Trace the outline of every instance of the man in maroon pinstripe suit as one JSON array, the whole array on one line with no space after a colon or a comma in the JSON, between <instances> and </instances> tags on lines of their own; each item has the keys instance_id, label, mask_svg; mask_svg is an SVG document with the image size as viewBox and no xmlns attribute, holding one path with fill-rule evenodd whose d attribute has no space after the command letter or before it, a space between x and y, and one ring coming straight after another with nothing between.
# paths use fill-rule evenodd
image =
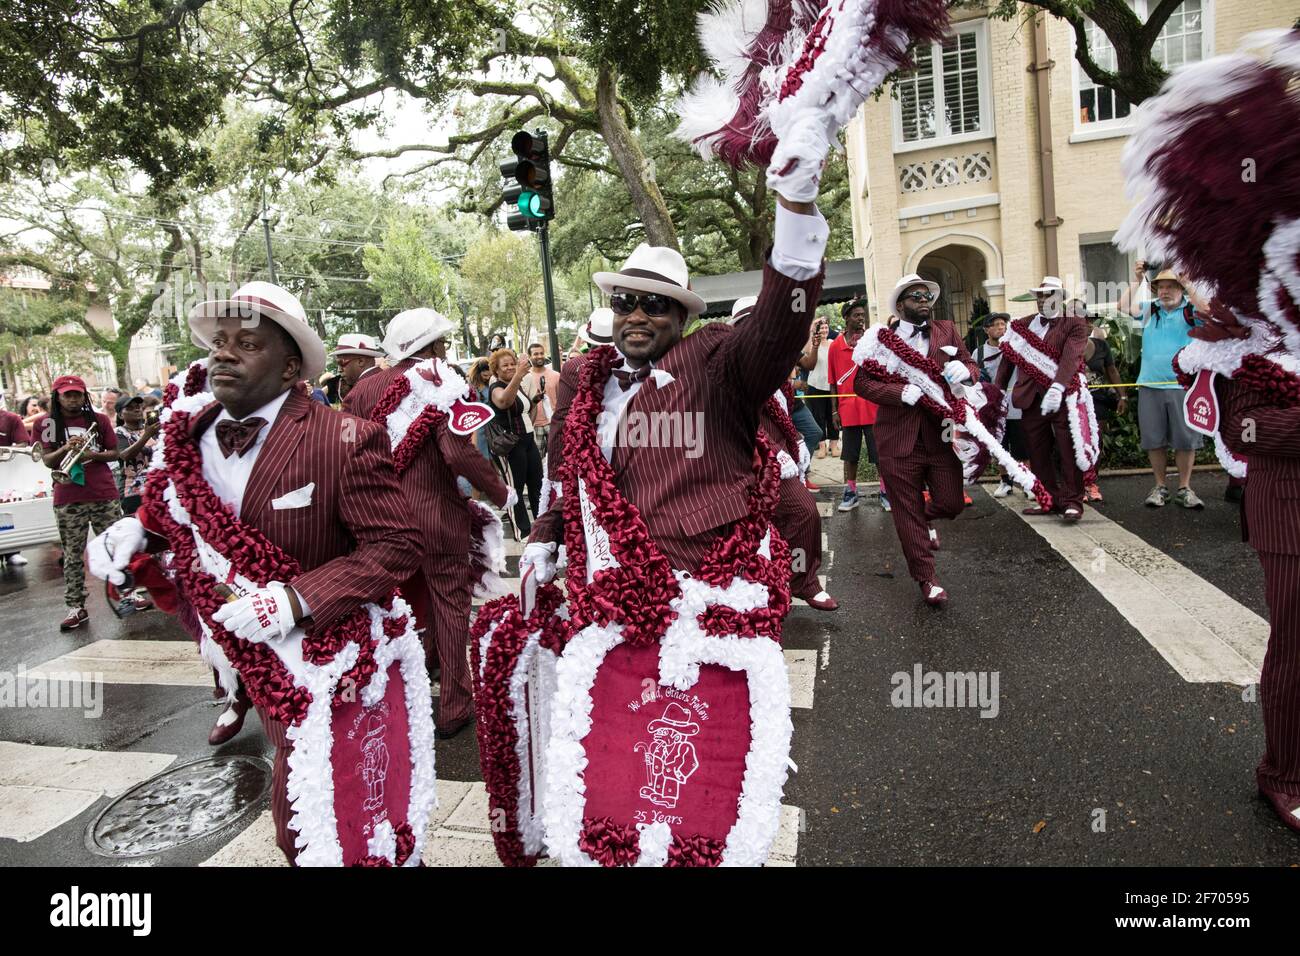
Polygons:
<instances>
[{"instance_id":1,"label":"man in maroon pinstripe suit","mask_svg":"<svg viewBox=\"0 0 1300 956\"><path fill-rule=\"evenodd\" d=\"M469 506L457 486L457 476L464 477L498 507L513 505L514 489L508 489L469 438L451 433L445 420L438 423L400 479L408 504L408 511L418 523L423 537L421 569L402 590L412 595L431 671L435 657L441 663L437 734L445 739L455 735L472 720L472 693L467 648L474 573L468 560L471 541L471 516ZM455 330L452 322L431 309L416 309L401 313L391 321L383 346L394 366L372 373L359 381L344 401L344 409L367 419L394 380L427 358L446 359L446 336Z\"/></svg>"},{"instance_id":2,"label":"man in maroon pinstripe suit","mask_svg":"<svg viewBox=\"0 0 1300 956\"><path fill-rule=\"evenodd\" d=\"M280 587L272 585L243 596L217 613L228 630L247 640L267 640L288 634L296 624L324 625L353 613L366 602L383 600L418 567L420 540L391 463L388 439L381 427L332 410L308 397L299 382L324 370L326 353L293 294L269 283L255 281L239 288L232 300L198 305L190 315L194 342L210 349L208 380L216 400L192 418L188 438L199 446L204 480L241 521L254 526L297 561L303 572ZM279 846L292 863L297 853L286 786L290 745L284 724L260 712L266 735L276 748L271 802ZM120 571L132 553L167 549L166 540L150 532L157 524L145 506L138 519L126 518L105 533L112 566Z\"/></svg>"},{"instance_id":3,"label":"man in maroon pinstripe suit","mask_svg":"<svg viewBox=\"0 0 1300 956\"><path fill-rule=\"evenodd\" d=\"M1216 379L1225 415L1220 434L1231 451L1247 459L1249 487L1241 506L1243 537L1255 548L1263 568L1271 629L1259 687L1267 747L1257 770L1257 787L1286 825L1300 833L1300 407L1279 407L1275 396L1220 376Z\"/></svg>"},{"instance_id":4,"label":"man in maroon pinstripe suit","mask_svg":"<svg viewBox=\"0 0 1300 956\"><path fill-rule=\"evenodd\" d=\"M691 291L684 259L675 250L641 245L617 273L598 273L593 280L609 296L615 315L612 343L624 360L607 383L598 431L603 453L611 463L619 489L641 512L655 541L678 570L694 571L714 540L748 512L747 491L752 479L752 458L760 408L789 375L804 341L821 290L823 253L829 229L813 202L795 202L779 197L774 244L765 267L761 292L750 317L740 328L713 322L682 338L686 317L704 312L705 301ZM540 584L553 577L556 547L562 540L563 512L557 500L534 524L520 567L532 566ZM620 442L622 424L635 416L672 424L681 440L669 443ZM582 362L569 361L562 374L552 435L562 436Z\"/></svg>"},{"instance_id":5,"label":"man in maroon pinstripe suit","mask_svg":"<svg viewBox=\"0 0 1300 956\"><path fill-rule=\"evenodd\" d=\"M1059 278L1048 276L1034 291L1038 304L1038 313L1030 318L1029 329L1060 354L1055 380L1047 389L1020 372L1011 361L1000 363L995 383L1004 393L1015 372L1011 403L1023 412L1022 427L1030 453L1030 468L1051 495L1055 512L1062 514L1066 522L1076 522L1082 518L1084 476L1077 466L1068 413L1063 401L1065 387L1077 376L1079 365L1091 331L1087 319L1064 310L1064 291ZM1022 510L1027 515L1045 514L1040 506L1034 505Z\"/></svg>"},{"instance_id":6,"label":"man in maroon pinstripe suit","mask_svg":"<svg viewBox=\"0 0 1300 956\"><path fill-rule=\"evenodd\" d=\"M953 519L964 510L962 466L940 421L919 405L919 387L878 380L863 367L855 374L854 392L879 407L874 428L880 471L892 503L891 512L911 576L918 582L925 602L939 608L948 602L947 591L937 582L932 552L939 549L939 536L929 523L936 519ZM889 311L900 318L896 332L907 345L943 366L967 367L967 381L978 381L978 371L952 322L931 317L940 287L913 273L900 280L893 290ZM944 347L956 349L951 359L945 358ZM927 487L931 494L928 503L923 495Z\"/></svg>"}]
</instances>

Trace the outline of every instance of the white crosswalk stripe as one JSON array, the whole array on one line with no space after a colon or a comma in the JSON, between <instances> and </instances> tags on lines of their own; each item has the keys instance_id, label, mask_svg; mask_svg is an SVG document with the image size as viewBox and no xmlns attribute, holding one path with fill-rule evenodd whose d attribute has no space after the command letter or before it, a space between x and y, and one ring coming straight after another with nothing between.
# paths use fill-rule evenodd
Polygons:
<instances>
[{"instance_id":1,"label":"white crosswalk stripe","mask_svg":"<svg viewBox=\"0 0 1300 956\"><path fill-rule=\"evenodd\" d=\"M114 797L160 772L174 762L174 755L140 752L107 752L0 741L0 837L22 842L34 840L75 818L102 797Z\"/></svg>"},{"instance_id":2,"label":"white crosswalk stripe","mask_svg":"<svg viewBox=\"0 0 1300 956\"><path fill-rule=\"evenodd\" d=\"M1022 518L1137 629L1182 678L1190 682L1226 682L1244 685L1258 681L1269 632L1268 622L1178 562L1091 508L1085 508L1083 520L1068 526L1058 518L1020 516L1024 501L1010 497L993 500Z\"/></svg>"}]
</instances>

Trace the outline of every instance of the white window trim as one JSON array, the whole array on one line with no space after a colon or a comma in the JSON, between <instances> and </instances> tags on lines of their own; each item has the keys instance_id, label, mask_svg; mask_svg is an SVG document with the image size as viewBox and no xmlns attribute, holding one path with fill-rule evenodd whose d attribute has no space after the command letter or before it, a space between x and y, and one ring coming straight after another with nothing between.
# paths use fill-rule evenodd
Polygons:
<instances>
[{"instance_id":1,"label":"white window trim","mask_svg":"<svg viewBox=\"0 0 1300 956\"><path fill-rule=\"evenodd\" d=\"M901 100L892 88L890 93L892 122L893 145L895 154L917 151L937 147L991 139L995 137L993 104L991 92L991 78L990 45L987 18L953 24L948 36L955 36L965 33L974 33L976 37L976 49L981 128L975 131L952 135L940 135L933 138L906 143L902 137ZM934 61L941 62L942 51L939 44L933 44L935 51ZM936 99L942 95L942 81L935 84Z\"/></svg>"},{"instance_id":2,"label":"white window trim","mask_svg":"<svg viewBox=\"0 0 1300 956\"><path fill-rule=\"evenodd\" d=\"M1137 107L1132 106L1129 116L1085 124L1080 121L1081 109L1081 95L1080 80L1083 75L1082 68L1077 59L1077 39L1072 29L1070 35L1070 52L1072 71L1073 133L1068 141L1075 143L1130 135L1135 128L1134 117ZM1214 0L1202 0L1202 61L1214 55L1214 21L1215 5ZM1145 23L1149 11L1149 0L1133 0L1134 9Z\"/></svg>"}]
</instances>

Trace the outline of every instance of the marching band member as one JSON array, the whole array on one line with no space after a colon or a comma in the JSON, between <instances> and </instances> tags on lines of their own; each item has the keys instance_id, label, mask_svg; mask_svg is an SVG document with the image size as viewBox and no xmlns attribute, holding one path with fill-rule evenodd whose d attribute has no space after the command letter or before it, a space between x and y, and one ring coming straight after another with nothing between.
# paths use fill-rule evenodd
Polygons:
<instances>
[{"instance_id":1,"label":"marching band member","mask_svg":"<svg viewBox=\"0 0 1300 956\"><path fill-rule=\"evenodd\" d=\"M321 786L322 768L291 769L292 735L308 733L300 708L305 703L294 670L308 668L307 637L288 663L266 652L303 630L316 643L348 626L371 633L369 611L418 567L420 541L393 469L384 430L313 402L299 383L323 371L326 351L295 296L270 282L249 282L230 299L201 303L189 314L193 341L209 349L208 381L213 402L177 417L176 405L164 430L165 454L151 476L137 517L122 519L88 548L92 572L121 584L127 569L147 583L161 607L176 607L175 591L168 598L165 578L150 566L153 551L173 551L176 585L251 696L275 751L272 803L278 845L292 863L301 851L335 859L304 821L310 809L297 806L301 791ZM251 582L242 597L222 598L223 579L204 560L229 569L225 580ZM340 831L362 825L358 815L336 820ZM207 549L194 549L200 533Z\"/></svg>"},{"instance_id":2,"label":"marching band member","mask_svg":"<svg viewBox=\"0 0 1300 956\"><path fill-rule=\"evenodd\" d=\"M363 378L374 375L378 371L377 360L385 355L384 351L371 336L359 333L348 333L340 336L337 346L330 354L334 359L342 379L339 384L339 400L345 400L350 390Z\"/></svg>"},{"instance_id":3,"label":"marching band member","mask_svg":"<svg viewBox=\"0 0 1300 956\"><path fill-rule=\"evenodd\" d=\"M464 477L499 508L514 504L514 496L468 437L453 432L448 415L435 406L428 414L437 419L429 435L408 460L403 454L397 463L408 511L419 526L422 540L420 569L402 590L412 596L424 638L430 673L436 658L440 667L440 694L436 729L440 738L451 738L473 719L471 682L466 653L472 595L477 575L470 559L475 505L458 490L457 477ZM455 324L430 308L418 308L399 313L390 323L382 346L394 365L362 377L345 399L345 410L375 421L393 402L384 398L408 387L417 366L463 388L447 387L452 401L463 396L469 385L445 363L447 338ZM432 369L420 364L438 360ZM391 439L396 425L387 423Z\"/></svg>"},{"instance_id":4,"label":"marching band member","mask_svg":"<svg viewBox=\"0 0 1300 956\"><path fill-rule=\"evenodd\" d=\"M936 519L953 519L963 511L963 469L942 421L923 406L917 407L922 391L916 386L883 379L862 366L854 379L854 392L878 406L874 428L881 475L889 491L894 523L912 578L918 582L925 602L940 608L948 602L948 592L936 581L933 551L939 550L940 538L930 523ZM913 274L901 278L893 290L888 313L900 317L895 335L917 355L941 366L943 378L953 385L978 381L978 371L951 321L932 318L939 291L938 285Z\"/></svg>"},{"instance_id":5,"label":"marching band member","mask_svg":"<svg viewBox=\"0 0 1300 956\"><path fill-rule=\"evenodd\" d=\"M1082 516L1085 476L1095 468L1099 455L1099 434L1083 358L1091 327L1082 315L1068 314L1064 307L1064 290L1060 278L1048 275L1033 291L1038 304L1038 314L1013 322L999 344L1006 360L1000 363L994 384L1005 392L1014 371L1018 373L1009 403L1022 411L1022 429L1030 454L1030 469L1039 477L1054 502L1051 510L1062 515L1066 523L1078 522ZM1049 512L1038 504L1022 509L1025 515L1041 515Z\"/></svg>"}]
</instances>

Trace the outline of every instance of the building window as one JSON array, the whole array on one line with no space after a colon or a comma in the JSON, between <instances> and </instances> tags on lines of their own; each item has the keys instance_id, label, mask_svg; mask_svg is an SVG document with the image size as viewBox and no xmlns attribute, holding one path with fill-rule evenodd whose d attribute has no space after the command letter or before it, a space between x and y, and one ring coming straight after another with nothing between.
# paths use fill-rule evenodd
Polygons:
<instances>
[{"instance_id":1,"label":"building window","mask_svg":"<svg viewBox=\"0 0 1300 956\"><path fill-rule=\"evenodd\" d=\"M1080 240L1080 262L1085 299L1090 305L1097 306L1112 305L1117 302L1123 290L1130 281L1132 269L1129 256L1114 245L1111 236L1082 236Z\"/></svg>"},{"instance_id":2,"label":"building window","mask_svg":"<svg viewBox=\"0 0 1300 956\"><path fill-rule=\"evenodd\" d=\"M895 150L901 151L992 136L992 110L990 96L987 21L979 20L956 25L950 36L937 43L919 47L914 52L915 68L899 76L893 85Z\"/></svg>"},{"instance_id":3,"label":"building window","mask_svg":"<svg viewBox=\"0 0 1300 956\"><path fill-rule=\"evenodd\" d=\"M1188 63L1198 61L1208 54L1208 34L1204 20L1210 0L1184 0L1166 22L1152 48L1152 58L1167 70L1172 71ZM1076 60L1075 68L1079 128L1097 128L1098 124L1124 125L1131 112L1131 104L1121 95L1108 87L1096 85L1084 72ZM1117 65L1114 47L1101 29L1090 21L1085 25L1089 51L1096 64L1106 71L1114 71ZM1138 17L1145 21L1151 0L1129 0Z\"/></svg>"}]
</instances>

